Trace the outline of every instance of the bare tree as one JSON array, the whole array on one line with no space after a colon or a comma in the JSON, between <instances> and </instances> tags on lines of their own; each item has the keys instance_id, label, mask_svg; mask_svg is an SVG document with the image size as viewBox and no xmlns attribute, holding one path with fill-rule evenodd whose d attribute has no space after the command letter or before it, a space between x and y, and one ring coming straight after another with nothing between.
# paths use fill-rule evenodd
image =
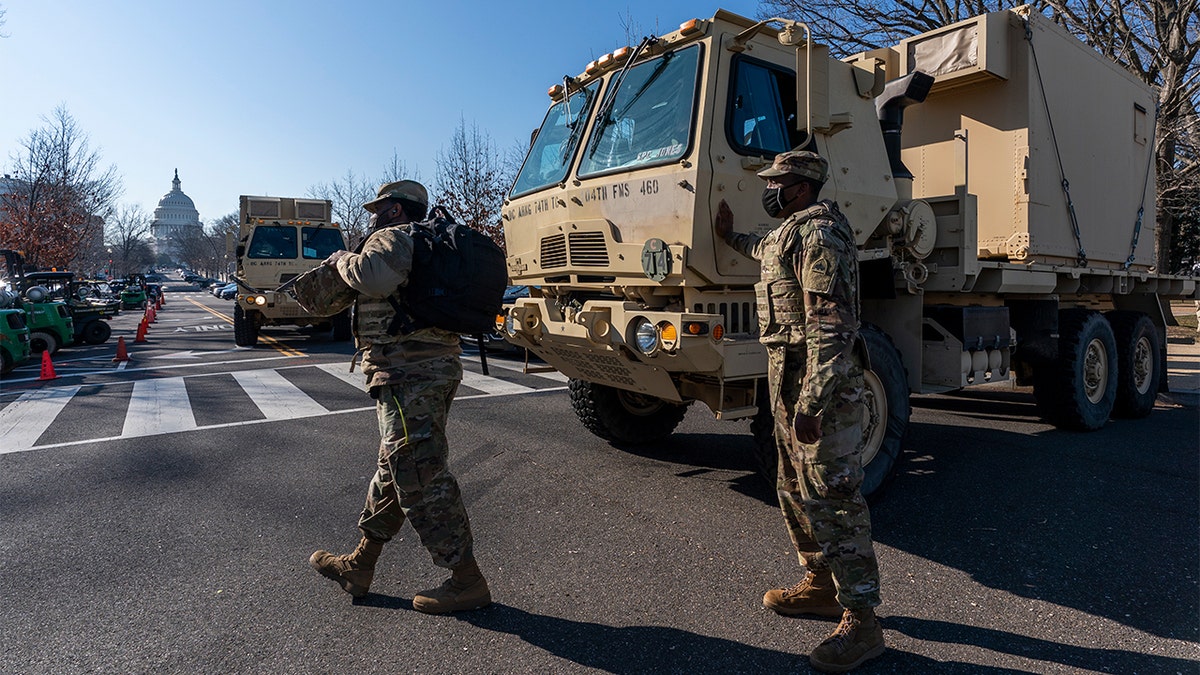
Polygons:
<instances>
[{"instance_id":1,"label":"bare tree","mask_svg":"<svg viewBox=\"0 0 1200 675\"><path fill-rule=\"evenodd\" d=\"M465 119L461 119L448 146L443 148L436 157L437 188L432 203L444 205L459 221L486 234L502 247L504 246L500 216L505 195L513 180L501 160L489 135L473 123L468 127Z\"/></svg>"},{"instance_id":2,"label":"bare tree","mask_svg":"<svg viewBox=\"0 0 1200 675\"><path fill-rule=\"evenodd\" d=\"M123 205L114 212L107 224L106 246L110 261L111 273L117 276L123 276L132 272L138 272L153 264L154 258L149 241L151 217L137 205Z\"/></svg>"},{"instance_id":3,"label":"bare tree","mask_svg":"<svg viewBox=\"0 0 1200 675\"><path fill-rule=\"evenodd\" d=\"M421 173L417 166L410 170L405 161L399 157L397 151L393 148L393 154L384 169L382 177L381 183L393 182L401 180L413 180L418 182L422 182Z\"/></svg>"},{"instance_id":4,"label":"bare tree","mask_svg":"<svg viewBox=\"0 0 1200 675\"><path fill-rule=\"evenodd\" d=\"M368 178L356 174L350 169L342 177L326 183L321 183L311 186L308 190L308 196L317 199L328 199L331 203L333 221L339 223L346 234L352 249L366 236L369 215L361 206L366 202L374 198L377 186L371 184Z\"/></svg>"},{"instance_id":5,"label":"bare tree","mask_svg":"<svg viewBox=\"0 0 1200 675\"><path fill-rule=\"evenodd\" d=\"M1194 221L1200 211L1200 126L1197 116L1200 99L1200 69L1196 66L1200 46L1200 0L1131 0L1124 2L1096 2L1092 0L1035 0L1030 6L1067 28L1084 42L1158 90L1158 115L1155 135L1157 163L1158 221L1156 248L1159 271L1174 271L1185 251L1196 251L1200 243L1176 240L1198 230ZM868 0L860 2L837 0L766 0L760 4L760 16L793 18L807 23L835 55L842 56L894 44L901 39L981 14L1027 4L1016 0L977 0L966 3L946 3L935 0Z\"/></svg>"},{"instance_id":6,"label":"bare tree","mask_svg":"<svg viewBox=\"0 0 1200 675\"><path fill-rule=\"evenodd\" d=\"M0 218L0 235L10 246L24 251L25 258L31 265L68 267L85 247L96 238L122 189L115 166L101 169L99 153L90 149L87 137L64 106L60 105L49 118L43 118L45 126L30 132L29 136L20 142L20 149L10 158L15 179L12 183L15 190L4 198Z\"/></svg>"}]
</instances>

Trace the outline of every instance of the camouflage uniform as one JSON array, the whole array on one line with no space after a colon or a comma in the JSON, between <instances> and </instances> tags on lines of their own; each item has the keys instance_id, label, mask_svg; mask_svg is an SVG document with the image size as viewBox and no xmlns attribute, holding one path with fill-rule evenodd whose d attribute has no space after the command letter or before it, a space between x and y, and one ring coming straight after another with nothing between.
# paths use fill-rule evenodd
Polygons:
<instances>
[{"instance_id":1,"label":"camouflage uniform","mask_svg":"<svg viewBox=\"0 0 1200 675\"><path fill-rule=\"evenodd\" d=\"M865 609L879 605L879 572L872 544L869 510L861 494L863 437L862 428L865 353L859 342L857 254L853 232L834 201L822 200L788 218L767 236L737 233L729 237L730 246L761 262L761 280L755 285L761 340L768 350L768 380L779 457L777 489L786 524L802 564L812 572L831 570L836 585L838 603L849 609ZM809 445L797 440L793 422L796 412L821 417L821 438Z\"/></svg>"},{"instance_id":2,"label":"camouflage uniform","mask_svg":"<svg viewBox=\"0 0 1200 675\"><path fill-rule=\"evenodd\" d=\"M407 282L413 259L413 241L404 225L378 229L370 235L359 253L347 254L336 261L336 269L342 281L357 294L354 333L368 388L375 399L380 435L378 466L369 488L358 526L368 539L385 543L398 532L408 518L437 565L453 569L464 561L473 560L473 537L457 481L449 470L445 431L449 408L462 376L459 335L435 328L425 328L400 336L387 332L396 311L388 298Z\"/></svg>"}]
</instances>

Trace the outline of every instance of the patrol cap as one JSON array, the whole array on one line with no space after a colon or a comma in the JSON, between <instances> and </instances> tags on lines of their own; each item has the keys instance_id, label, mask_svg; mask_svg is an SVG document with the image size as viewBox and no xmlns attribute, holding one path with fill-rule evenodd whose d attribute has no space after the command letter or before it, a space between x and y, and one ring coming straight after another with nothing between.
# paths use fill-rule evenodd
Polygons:
<instances>
[{"instance_id":1,"label":"patrol cap","mask_svg":"<svg viewBox=\"0 0 1200 675\"><path fill-rule=\"evenodd\" d=\"M363 204L363 208L369 212L374 213L377 207L386 200L406 200L428 207L428 197L426 188L418 182L410 180L403 180L395 182L387 183L380 186L376 198Z\"/></svg>"},{"instance_id":2,"label":"patrol cap","mask_svg":"<svg viewBox=\"0 0 1200 675\"><path fill-rule=\"evenodd\" d=\"M773 165L761 171L756 175L765 179L791 174L823 183L827 180L829 166L827 160L821 156L811 151L788 151L779 154L775 157Z\"/></svg>"}]
</instances>

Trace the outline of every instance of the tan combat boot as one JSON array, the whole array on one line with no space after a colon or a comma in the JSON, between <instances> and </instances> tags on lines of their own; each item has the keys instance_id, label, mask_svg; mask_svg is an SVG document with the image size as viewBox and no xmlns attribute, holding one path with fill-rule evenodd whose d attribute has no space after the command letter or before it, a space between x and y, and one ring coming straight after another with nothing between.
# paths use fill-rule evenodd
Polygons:
<instances>
[{"instance_id":1,"label":"tan combat boot","mask_svg":"<svg viewBox=\"0 0 1200 675\"><path fill-rule=\"evenodd\" d=\"M780 614L790 616L801 615L812 615L835 618L842 617L843 607L837 602L837 592L830 570L825 570L818 573L809 571L801 582L787 589L773 589L766 592L763 597L763 606Z\"/></svg>"},{"instance_id":2,"label":"tan combat boot","mask_svg":"<svg viewBox=\"0 0 1200 675\"><path fill-rule=\"evenodd\" d=\"M472 559L453 569L451 577L436 588L423 591L413 598L413 608L421 612L431 614L441 614L456 611L473 610L485 607L492 602L489 588L475 561Z\"/></svg>"},{"instance_id":3,"label":"tan combat boot","mask_svg":"<svg viewBox=\"0 0 1200 675\"><path fill-rule=\"evenodd\" d=\"M335 556L327 551L319 550L310 555L309 564L324 576L340 584L343 590L356 598L365 597L371 583L376 562L384 544L363 537L355 551L349 554Z\"/></svg>"},{"instance_id":4,"label":"tan combat boot","mask_svg":"<svg viewBox=\"0 0 1200 675\"><path fill-rule=\"evenodd\" d=\"M818 671L828 673L842 673L850 671L870 659L880 656L885 650L884 639L882 629L872 609L854 610L846 609L841 621L833 633L815 648L810 655L810 665Z\"/></svg>"}]
</instances>

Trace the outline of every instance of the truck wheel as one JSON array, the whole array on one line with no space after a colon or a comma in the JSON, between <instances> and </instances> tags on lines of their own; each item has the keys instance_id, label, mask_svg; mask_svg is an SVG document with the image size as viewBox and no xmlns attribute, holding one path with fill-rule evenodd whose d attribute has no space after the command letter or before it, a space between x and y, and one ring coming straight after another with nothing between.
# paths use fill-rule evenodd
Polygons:
<instances>
[{"instance_id":1,"label":"truck wheel","mask_svg":"<svg viewBox=\"0 0 1200 675\"><path fill-rule=\"evenodd\" d=\"M235 345L242 347L252 347L257 344L259 328L252 313L245 312L240 305L235 305L234 312L234 329Z\"/></svg>"},{"instance_id":2,"label":"truck wheel","mask_svg":"<svg viewBox=\"0 0 1200 675\"><path fill-rule=\"evenodd\" d=\"M670 435L682 420L687 408L687 404L676 404L653 397L629 392L611 387L572 378L569 382L569 393L572 407L585 427L595 435L616 444L640 445L656 441Z\"/></svg>"},{"instance_id":3,"label":"truck wheel","mask_svg":"<svg viewBox=\"0 0 1200 675\"><path fill-rule=\"evenodd\" d=\"M861 331L871 363L871 369L864 372L864 421L863 425L864 447L862 460L864 475L861 491L864 496L879 492L891 478L905 438L911 414L907 373L899 352L892 340L881 328L865 323Z\"/></svg>"},{"instance_id":4,"label":"truck wheel","mask_svg":"<svg viewBox=\"0 0 1200 675\"><path fill-rule=\"evenodd\" d=\"M862 457L864 476L861 491L864 497L880 492L891 477L901 450L911 413L906 372L898 350L888 335L874 325L864 325L861 332L868 351L872 368L864 373L864 417L863 426L864 448ZM759 411L751 421L751 430L755 439L756 457L759 472L773 488L776 483L778 452L774 437L774 423L765 379L759 384Z\"/></svg>"},{"instance_id":5,"label":"truck wheel","mask_svg":"<svg viewBox=\"0 0 1200 675\"><path fill-rule=\"evenodd\" d=\"M1059 312L1059 333L1058 358L1053 362L1045 364L1035 371L1034 394L1039 411L1045 419L1060 428L1088 431L1099 429L1105 424L1113 410L1118 386L1118 365L1116 341L1111 326L1104 316L1095 311L1080 309L1069 309Z\"/></svg>"},{"instance_id":6,"label":"truck wheel","mask_svg":"<svg viewBox=\"0 0 1200 675\"><path fill-rule=\"evenodd\" d=\"M52 355L56 353L59 349L59 341L53 334L40 331L30 333L30 347L32 352L39 353L43 351L47 351Z\"/></svg>"},{"instance_id":7,"label":"truck wheel","mask_svg":"<svg viewBox=\"0 0 1200 675\"><path fill-rule=\"evenodd\" d=\"M1129 418L1143 418L1151 413L1156 399L1161 379L1160 343L1157 330L1148 316L1142 313L1126 311L1113 311L1106 314L1114 334L1117 351L1117 388L1113 411L1114 416Z\"/></svg>"},{"instance_id":8,"label":"truck wheel","mask_svg":"<svg viewBox=\"0 0 1200 675\"><path fill-rule=\"evenodd\" d=\"M82 339L89 344L96 345L102 344L108 340L111 335L111 328L107 321L96 319L85 326L82 332Z\"/></svg>"},{"instance_id":9,"label":"truck wheel","mask_svg":"<svg viewBox=\"0 0 1200 675\"><path fill-rule=\"evenodd\" d=\"M346 341L352 339L352 331L350 314L350 310L348 309L332 317L331 321L332 327L332 338L336 341Z\"/></svg>"}]
</instances>

